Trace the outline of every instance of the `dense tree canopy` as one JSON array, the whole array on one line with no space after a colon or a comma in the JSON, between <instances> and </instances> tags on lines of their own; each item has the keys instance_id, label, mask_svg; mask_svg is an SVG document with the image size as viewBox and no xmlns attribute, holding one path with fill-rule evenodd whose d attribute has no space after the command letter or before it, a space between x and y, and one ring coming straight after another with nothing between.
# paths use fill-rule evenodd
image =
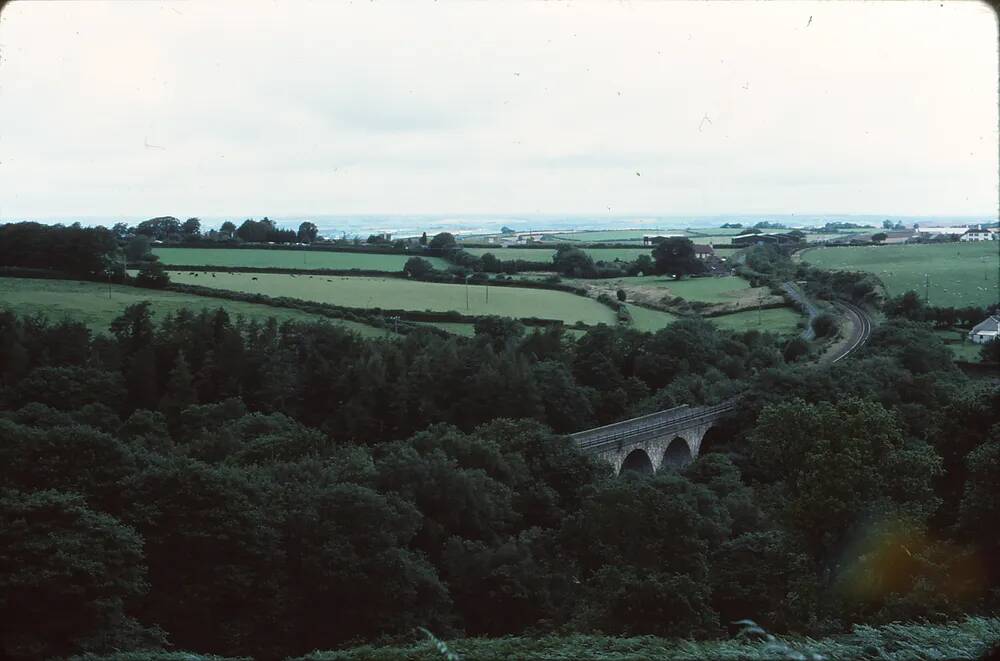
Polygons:
<instances>
[{"instance_id":1,"label":"dense tree canopy","mask_svg":"<svg viewBox=\"0 0 1000 661\"><path fill-rule=\"evenodd\" d=\"M85 278L104 275L117 248L113 233L105 228L83 228L77 223L70 226L29 223L0 224L0 267L18 267L54 270Z\"/></svg>"},{"instance_id":2,"label":"dense tree canopy","mask_svg":"<svg viewBox=\"0 0 1000 661\"><path fill-rule=\"evenodd\" d=\"M722 333L703 320L683 319L653 334L602 325L575 339L556 327L534 330L507 319L481 319L472 338L444 337L428 329L393 340L367 340L332 325L234 319L222 310L180 311L157 318L148 303L129 307L99 336L78 323L0 313L0 610L2 652L13 660L163 646L274 659L381 637L408 637L418 625L440 634L498 635L562 631L697 637L721 635L730 621L750 617L777 631L819 632L903 618L938 619L997 607L998 550L988 522L997 516L999 390L967 381L926 325L892 321L876 331L863 352L832 367L785 362L786 343L760 332ZM738 415L708 433L693 464L647 477L612 476L609 466L580 453L565 433L676 405L716 402L741 393Z\"/></svg>"},{"instance_id":3,"label":"dense tree canopy","mask_svg":"<svg viewBox=\"0 0 1000 661\"><path fill-rule=\"evenodd\" d=\"M318 238L318 228L314 223L307 221L303 221L298 228L297 237L298 241L302 243L312 243Z\"/></svg>"},{"instance_id":4,"label":"dense tree canopy","mask_svg":"<svg viewBox=\"0 0 1000 661\"><path fill-rule=\"evenodd\" d=\"M689 239L681 237L669 237L656 244L653 250L652 257L654 261L654 271L659 274L667 274L679 277L687 275L700 273L704 271L704 266L695 255L693 242Z\"/></svg>"}]
</instances>

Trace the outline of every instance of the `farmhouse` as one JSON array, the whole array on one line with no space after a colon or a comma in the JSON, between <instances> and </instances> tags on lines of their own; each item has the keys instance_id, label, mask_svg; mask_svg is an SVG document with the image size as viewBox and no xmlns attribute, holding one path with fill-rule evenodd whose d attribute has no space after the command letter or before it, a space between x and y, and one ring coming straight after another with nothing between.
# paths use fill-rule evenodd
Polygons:
<instances>
[{"instance_id":1,"label":"farmhouse","mask_svg":"<svg viewBox=\"0 0 1000 661\"><path fill-rule=\"evenodd\" d=\"M997 240L997 234L987 229L970 228L960 236L960 241L972 241Z\"/></svg>"},{"instance_id":2,"label":"farmhouse","mask_svg":"<svg viewBox=\"0 0 1000 661\"><path fill-rule=\"evenodd\" d=\"M710 245L695 244L693 247L695 256L699 259L704 260L715 256L714 248Z\"/></svg>"},{"instance_id":3,"label":"farmhouse","mask_svg":"<svg viewBox=\"0 0 1000 661\"><path fill-rule=\"evenodd\" d=\"M992 341L996 341L1000 335L1000 314L994 314L985 320L971 329L968 336L971 341L978 344L984 344Z\"/></svg>"}]
</instances>

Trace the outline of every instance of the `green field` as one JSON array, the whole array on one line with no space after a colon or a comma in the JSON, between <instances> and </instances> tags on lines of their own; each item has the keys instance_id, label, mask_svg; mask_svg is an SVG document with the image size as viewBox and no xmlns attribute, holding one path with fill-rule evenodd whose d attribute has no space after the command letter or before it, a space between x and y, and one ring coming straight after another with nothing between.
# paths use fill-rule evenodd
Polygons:
<instances>
[{"instance_id":1,"label":"green field","mask_svg":"<svg viewBox=\"0 0 1000 661\"><path fill-rule=\"evenodd\" d=\"M486 253L491 253L500 260L517 260L534 261L544 263L551 263L552 258L556 251L554 248L501 248L471 248L465 249L471 254L480 256ZM612 261L619 259L626 261L632 261L640 255L651 256L651 248L583 248L584 252L590 255L594 261Z\"/></svg>"},{"instance_id":2,"label":"green field","mask_svg":"<svg viewBox=\"0 0 1000 661\"><path fill-rule=\"evenodd\" d=\"M760 311L752 310L708 318L709 321L724 330L741 331L756 330L764 332L768 331L780 334L790 334L799 332L798 323L805 319L790 307L764 309Z\"/></svg>"},{"instance_id":3,"label":"green field","mask_svg":"<svg viewBox=\"0 0 1000 661\"><path fill-rule=\"evenodd\" d=\"M55 321L67 318L85 323L92 331L107 331L111 321L122 313L127 306L146 300L150 301L157 318L185 307L194 310L223 308L234 318L238 315L261 320L272 317L279 321L315 321L324 320L358 332L367 337L386 337L387 331L355 322L327 318L295 310L264 305L171 292L112 285L110 299L107 285L91 282L64 280L5 278L0 277L0 308L7 307L22 315L43 314Z\"/></svg>"},{"instance_id":4,"label":"green field","mask_svg":"<svg viewBox=\"0 0 1000 661\"><path fill-rule=\"evenodd\" d=\"M628 305L628 310L631 314L634 328L642 331L655 332L677 320L678 316L663 311L655 310L636 305Z\"/></svg>"},{"instance_id":5,"label":"green field","mask_svg":"<svg viewBox=\"0 0 1000 661\"><path fill-rule=\"evenodd\" d=\"M687 232L682 229L647 228L645 229L602 230L571 232L552 235L552 238L572 241L587 242L642 241L644 236L686 236Z\"/></svg>"},{"instance_id":6,"label":"green field","mask_svg":"<svg viewBox=\"0 0 1000 661\"><path fill-rule=\"evenodd\" d=\"M438 328L454 335L465 337L472 337L475 335L474 324L459 322L407 322L415 325Z\"/></svg>"},{"instance_id":7,"label":"green field","mask_svg":"<svg viewBox=\"0 0 1000 661\"><path fill-rule=\"evenodd\" d=\"M402 271L404 264L413 255L374 254L343 252L291 250L192 248L154 248L153 251L165 265L215 266L226 267L317 269L358 269L394 272ZM424 257L437 269L445 270L450 265L439 257Z\"/></svg>"},{"instance_id":8,"label":"green field","mask_svg":"<svg viewBox=\"0 0 1000 661\"><path fill-rule=\"evenodd\" d=\"M968 329L937 329L932 332L943 340L950 351L954 360L975 363L981 362L981 353L982 345L974 343L967 339Z\"/></svg>"},{"instance_id":9,"label":"green field","mask_svg":"<svg viewBox=\"0 0 1000 661\"><path fill-rule=\"evenodd\" d=\"M186 272L171 272L172 281L184 284L194 284L276 297L283 296L350 307L444 312L455 311L470 315L494 315L520 318L531 317L559 320L569 323L581 321L588 324L614 323L615 315L610 309L591 299L564 292L550 290L473 285L469 286L424 282L392 278L234 273L216 273L214 278L205 273L193 275Z\"/></svg>"},{"instance_id":10,"label":"green field","mask_svg":"<svg viewBox=\"0 0 1000 661\"><path fill-rule=\"evenodd\" d=\"M579 285L587 283L598 283L614 287L618 286L652 288L662 288L672 295L681 297L686 300L710 303L733 303L753 293L748 282L738 276L709 277L689 278L682 280L676 280L668 276L644 276L642 277L626 277L603 280L565 279L564 282Z\"/></svg>"},{"instance_id":11,"label":"green field","mask_svg":"<svg viewBox=\"0 0 1000 661\"><path fill-rule=\"evenodd\" d=\"M866 271L877 275L885 285L888 295L897 296L911 289L924 295L925 273L929 278L929 304L936 306L983 306L998 302L998 259L1000 248L995 241L982 242L882 246L830 247L811 249L802 253L802 260L812 265L823 268Z\"/></svg>"}]
</instances>

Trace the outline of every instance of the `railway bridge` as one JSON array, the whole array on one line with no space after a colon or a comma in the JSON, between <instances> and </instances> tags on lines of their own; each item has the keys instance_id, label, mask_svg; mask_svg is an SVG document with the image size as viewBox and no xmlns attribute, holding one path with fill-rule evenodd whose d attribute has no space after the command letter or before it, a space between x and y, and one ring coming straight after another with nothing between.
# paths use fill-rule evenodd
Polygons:
<instances>
[{"instance_id":1,"label":"railway bridge","mask_svg":"<svg viewBox=\"0 0 1000 661\"><path fill-rule=\"evenodd\" d=\"M656 472L664 467L677 468L686 465L699 455L703 438L709 429L721 419L731 414L736 407L736 400L731 400L717 405L700 407L681 406L600 427L582 431L571 435L581 452L609 461L617 474L630 470L646 473Z\"/></svg>"}]
</instances>

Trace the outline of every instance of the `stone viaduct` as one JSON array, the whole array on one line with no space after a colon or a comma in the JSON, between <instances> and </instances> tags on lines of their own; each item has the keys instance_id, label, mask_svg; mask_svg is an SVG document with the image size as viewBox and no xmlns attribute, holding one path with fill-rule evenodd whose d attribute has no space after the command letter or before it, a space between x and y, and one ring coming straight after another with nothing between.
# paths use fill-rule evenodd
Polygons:
<instances>
[{"instance_id":1,"label":"stone viaduct","mask_svg":"<svg viewBox=\"0 0 1000 661\"><path fill-rule=\"evenodd\" d=\"M732 413L736 405L735 399L717 405L701 407L681 406L600 427L582 431L571 435L581 451L609 462L617 474L630 470L646 473L654 473L663 467L676 468L686 465L699 455L702 441L706 433L716 422Z\"/></svg>"}]
</instances>

